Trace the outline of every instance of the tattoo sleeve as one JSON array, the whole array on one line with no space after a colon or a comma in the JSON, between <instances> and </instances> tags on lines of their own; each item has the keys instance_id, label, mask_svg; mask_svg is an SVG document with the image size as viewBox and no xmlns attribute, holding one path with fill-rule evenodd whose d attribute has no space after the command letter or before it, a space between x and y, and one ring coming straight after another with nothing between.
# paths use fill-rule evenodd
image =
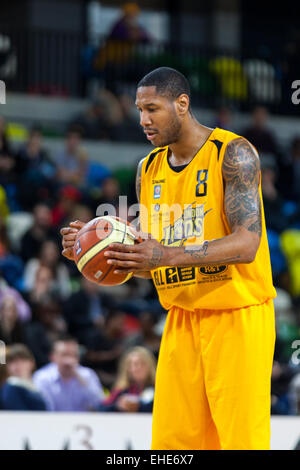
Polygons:
<instances>
[{"instance_id":1,"label":"tattoo sleeve","mask_svg":"<svg viewBox=\"0 0 300 470\"><path fill-rule=\"evenodd\" d=\"M259 192L260 162L257 154L254 148L244 138L236 138L227 145L223 161L222 171L225 184L225 211L228 222L232 232L239 226L245 227L248 231L256 233L261 237L262 224L261 219L261 204Z\"/></svg>"}]
</instances>

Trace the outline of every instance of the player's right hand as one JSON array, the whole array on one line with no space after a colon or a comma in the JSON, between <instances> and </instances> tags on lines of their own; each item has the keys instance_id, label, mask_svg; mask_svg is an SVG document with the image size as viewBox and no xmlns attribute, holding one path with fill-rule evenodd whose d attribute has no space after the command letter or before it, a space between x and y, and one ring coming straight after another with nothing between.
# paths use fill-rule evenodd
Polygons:
<instances>
[{"instance_id":1,"label":"player's right hand","mask_svg":"<svg viewBox=\"0 0 300 470\"><path fill-rule=\"evenodd\" d=\"M86 223L77 220L71 223L70 222L69 227L65 227L60 230L60 234L63 236L62 243L63 248L62 255L71 260L74 260L73 248L74 246L75 240L77 233L85 224Z\"/></svg>"}]
</instances>

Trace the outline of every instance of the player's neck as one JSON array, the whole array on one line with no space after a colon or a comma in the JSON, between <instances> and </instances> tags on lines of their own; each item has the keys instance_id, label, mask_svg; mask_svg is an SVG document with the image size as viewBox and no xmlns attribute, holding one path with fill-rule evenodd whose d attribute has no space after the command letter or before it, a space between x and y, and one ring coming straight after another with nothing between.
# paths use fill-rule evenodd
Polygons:
<instances>
[{"instance_id":1,"label":"player's neck","mask_svg":"<svg viewBox=\"0 0 300 470\"><path fill-rule=\"evenodd\" d=\"M192 117L185 122L182 127L182 131L179 140L175 143L170 145L169 148L168 158L171 165L176 166L184 165L189 163L194 157L199 150L204 144L209 137L212 131L212 129L202 125Z\"/></svg>"}]
</instances>

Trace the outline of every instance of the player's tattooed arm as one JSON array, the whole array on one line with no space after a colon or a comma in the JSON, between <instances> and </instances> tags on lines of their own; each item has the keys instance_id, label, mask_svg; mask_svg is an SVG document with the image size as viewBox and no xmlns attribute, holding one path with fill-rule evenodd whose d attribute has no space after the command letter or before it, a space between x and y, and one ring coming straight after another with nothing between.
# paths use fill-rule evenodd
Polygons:
<instances>
[{"instance_id":1,"label":"player's tattooed arm","mask_svg":"<svg viewBox=\"0 0 300 470\"><path fill-rule=\"evenodd\" d=\"M226 264L249 263L253 261L260 243L262 228L262 219L261 202L259 192L260 166L259 158L255 149L249 142L242 138L238 138L231 141L227 146L224 156L222 168L224 183L224 208L229 227L232 233L220 239L205 242L201 245L188 246L178 249L173 249L173 255L170 250L171 260L170 265L196 265L226 263Z\"/></svg>"},{"instance_id":2,"label":"player's tattooed arm","mask_svg":"<svg viewBox=\"0 0 300 470\"><path fill-rule=\"evenodd\" d=\"M261 204L259 192L260 162L256 151L246 140L242 138L232 140L228 145L224 156L222 169L225 186L225 211L229 226L233 232L240 227L243 227L249 231L257 235L257 241L260 240L262 227L261 216Z\"/></svg>"}]
</instances>

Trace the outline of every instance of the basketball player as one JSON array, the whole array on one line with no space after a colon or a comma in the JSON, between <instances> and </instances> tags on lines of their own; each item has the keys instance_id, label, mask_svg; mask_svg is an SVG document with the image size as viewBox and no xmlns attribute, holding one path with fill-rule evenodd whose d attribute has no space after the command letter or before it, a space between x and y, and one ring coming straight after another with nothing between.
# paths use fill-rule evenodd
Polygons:
<instances>
[{"instance_id":1,"label":"basketball player","mask_svg":"<svg viewBox=\"0 0 300 470\"><path fill-rule=\"evenodd\" d=\"M182 74L173 69L162 67L146 75L137 86L136 104L140 112L140 122L148 139L157 148L139 163L136 185L141 207L141 223L143 231L151 232L152 237L135 246L112 244L106 251L108 263L114 265L116 271L131 272L141 276L151 274L163 307L169 311L162 339L157 370L153 418L152 449L270 449L270 386L275 336L273 299L276 294L273 286L260 184L260 163L256 150L249 142L234 133L217 128L211 129L199 123L191 112L189 83ZM70 257L76 231L81 225L76 223L62 230L64 254ZM167 208L175 204L181 208L181 214L176 213L172 220L166 216Z\"/></svg>"}]
</instances>

